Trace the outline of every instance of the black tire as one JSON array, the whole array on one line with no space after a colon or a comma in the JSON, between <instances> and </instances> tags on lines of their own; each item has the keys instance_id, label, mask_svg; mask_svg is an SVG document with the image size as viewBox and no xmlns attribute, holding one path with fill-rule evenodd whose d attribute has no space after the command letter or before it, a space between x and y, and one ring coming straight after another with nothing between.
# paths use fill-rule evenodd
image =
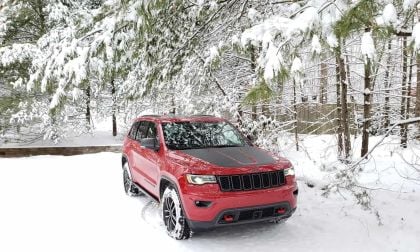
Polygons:
<instances>
[{"instance_id":1,"label":"black tire","mask_svg":"<svg viewBox=\"0 0 420 252\"><path fill-rule=\"evenodd\" d=\"M176 189L175 190L173 186L169 186L165 188L161 201L162 205L163 221L165 225L168 235L175 239L179 240L188 239L192 236L192 232L189 227L185 217L181 201L178 193Z\"/></svg>"},{"instance_id":2,"label":"black tire","mask_svg":"<svg viewBox=\"0 0 420 252\"><path fill-rule=\"evenodd\" d=\"M132 181L131 177L130 177L128 161L123 165L123 184L125 193L129 196L139 196L143 195L134 184Z\"/></svg>"}]
</instances>

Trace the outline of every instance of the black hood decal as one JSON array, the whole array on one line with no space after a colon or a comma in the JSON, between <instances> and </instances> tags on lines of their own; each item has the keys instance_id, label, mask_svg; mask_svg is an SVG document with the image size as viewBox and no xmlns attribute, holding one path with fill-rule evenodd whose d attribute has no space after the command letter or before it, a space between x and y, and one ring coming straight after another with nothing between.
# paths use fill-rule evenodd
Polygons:
<instances>
[{"instance_id":1,"label":"black hood decal","mask_svg":"<svg viewBox=\"0 0 420 252\"><path fill-rule=\"evenodd\" d=\"M258 148L250 146L243 147L236 147L216 148L196 149L192 149L180 150L184 153L189 155L203 160L216 165L224 167L238 167L254 165L259 165L272 164L276 162L269 154L263 151Z\"/></svg>"}]
</instances>

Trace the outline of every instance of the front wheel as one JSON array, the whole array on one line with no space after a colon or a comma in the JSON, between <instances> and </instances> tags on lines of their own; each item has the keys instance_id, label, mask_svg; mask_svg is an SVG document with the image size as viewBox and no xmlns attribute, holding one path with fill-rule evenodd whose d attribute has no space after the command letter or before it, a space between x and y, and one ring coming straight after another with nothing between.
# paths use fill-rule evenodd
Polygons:
<instances>
[{"instance_id":1,"label":"front wheel","mask_svg":"<svg viewBox=\"0 0 420 252\"><path fill-rule=\"evenodd\" d=\"M192 233L184 216L184 214L181 201L177 192L172 186L168 186L165 190L162 197L163 211L163 219L168 235L178 240L187 239L191 237Z\"/></svg>"}]
</instances>

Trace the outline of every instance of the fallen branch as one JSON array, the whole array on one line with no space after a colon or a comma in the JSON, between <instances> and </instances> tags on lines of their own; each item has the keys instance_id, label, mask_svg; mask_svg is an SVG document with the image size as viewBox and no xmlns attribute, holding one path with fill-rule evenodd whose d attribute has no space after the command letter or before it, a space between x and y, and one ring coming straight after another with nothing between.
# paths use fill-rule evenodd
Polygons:
<instances>
[{"instance_id":1,"label":"fallen branch","mask_svg":"<svg viewBox=\"0 0 420 252\"><path fill-rule=\"evenodd\" d=\"M416 117L411 119L403 120L399 121L393 124L381 139L363 156L355 163L349 168L352 170L354 170L360 163L366 159L366 157L370 155L385 139L397 126L406 125L420 122L420 117Z\"/></svg>"}]
</instances>

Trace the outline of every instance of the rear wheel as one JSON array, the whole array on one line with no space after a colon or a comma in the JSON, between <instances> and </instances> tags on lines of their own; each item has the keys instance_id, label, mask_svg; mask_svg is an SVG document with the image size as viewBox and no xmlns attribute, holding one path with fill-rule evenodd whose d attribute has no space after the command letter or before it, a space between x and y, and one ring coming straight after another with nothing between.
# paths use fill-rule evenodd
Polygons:
<instances>
[{"instance_id":1,"label":"rear wheel","mask_svg":"<svg viewBox=\"0 0 420 252\"><path fill-rule=\"evenodd\" d=\"M130 196L138 196L142 195L142 194L134 184L132 181L131 177L130 177L128 161L123 165L123 182L125 193Z\"/></svg>"},{"instance_id":2,"label":"rear wheel","mask_svg":"<svg viewBox=\"0 0 420 252\"><path fill-rule=\"evenodd\" d=\"M187 239L191 237L192 233L184 216L184 214L181 201L177 192L172 186L168 186L164 191L162 198L163 210L163 219L168 235L178 240Z\"/></svg>"}]
</instances>

